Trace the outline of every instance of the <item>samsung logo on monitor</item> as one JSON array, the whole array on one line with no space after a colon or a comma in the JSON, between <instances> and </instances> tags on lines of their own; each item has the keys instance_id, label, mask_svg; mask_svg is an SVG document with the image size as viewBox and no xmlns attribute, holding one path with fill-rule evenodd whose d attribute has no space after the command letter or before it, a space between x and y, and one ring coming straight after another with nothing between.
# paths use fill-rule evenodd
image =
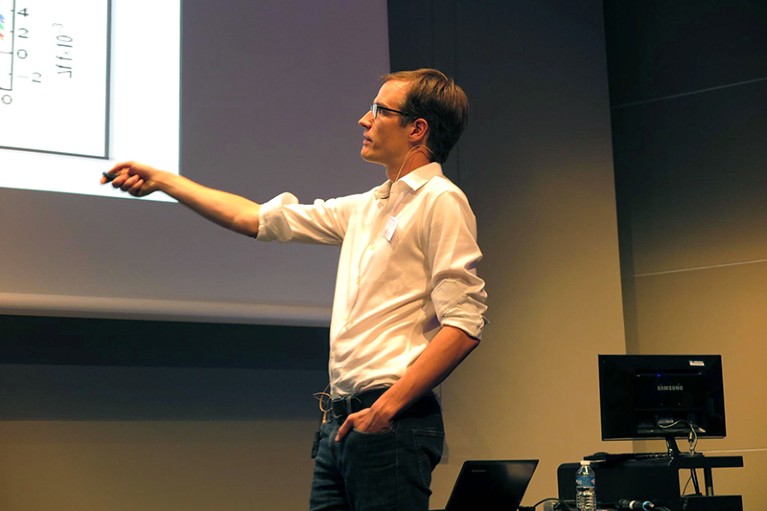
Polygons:
<instances>
[{"instance_id":1,"label":"samsung logo on monitor","mask_svg":"<svg viewBox=\"0 0 767 511\"><path fill-rule=\"evenodd\" d=\"M663 392L669 392L684 391L684 386L681 384L675 384L671 385L657 385L657 390Z\"/></svg>"}]
</instances>

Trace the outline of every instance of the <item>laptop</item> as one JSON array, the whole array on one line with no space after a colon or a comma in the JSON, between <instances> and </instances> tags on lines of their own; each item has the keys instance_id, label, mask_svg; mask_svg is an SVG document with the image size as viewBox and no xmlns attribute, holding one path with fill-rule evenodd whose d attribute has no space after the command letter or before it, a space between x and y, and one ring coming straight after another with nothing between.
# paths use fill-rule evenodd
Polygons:
<instances>
[{"instance_id":1,"label":"laptop","mask_svg":"<svg viewBox=\"0 0 767 511\"><path fill-rule=\"evenodd\" d=\"M539 461L535 460L469 460L464 462L447 503L444 511L517 511Z\"/></svg>"}]
</instances>

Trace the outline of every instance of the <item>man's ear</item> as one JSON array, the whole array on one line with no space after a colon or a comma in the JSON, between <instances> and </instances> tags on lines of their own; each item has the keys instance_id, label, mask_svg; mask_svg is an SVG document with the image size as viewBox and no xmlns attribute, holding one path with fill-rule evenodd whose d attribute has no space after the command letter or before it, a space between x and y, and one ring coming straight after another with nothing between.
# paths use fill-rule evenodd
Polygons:
<instances>
[{"instance_id":1,"label":"man's ear","mask_svg":"<svg viewBox=\"0 0 767 511\"><path fill-rule=\"evenodd\" d=\"M417 118L412 124L410 135L411 142L415 143L415 145L419 145L426 144L428 138L429 126L427 121L422 118Z\"/></svg>"}]
</instances>

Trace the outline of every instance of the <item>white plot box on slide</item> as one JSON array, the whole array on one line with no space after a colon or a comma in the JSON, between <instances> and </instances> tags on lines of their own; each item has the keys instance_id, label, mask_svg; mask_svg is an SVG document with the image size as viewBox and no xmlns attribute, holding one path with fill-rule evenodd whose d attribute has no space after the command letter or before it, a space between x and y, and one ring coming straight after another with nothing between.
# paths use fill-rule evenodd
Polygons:
<instances>
[{"instance_id":1,"label":"white plot box on slide","mask_svg":"<svg viewBox=\"0 0 767 511\"><path fill-rule=\"evenodd\" d=\"M64 154L107 159L109 155L110 2L105 0L80 0L73 2L58 0L0 0L0 148L27 151Z\"/></svg>"}]
</instances>

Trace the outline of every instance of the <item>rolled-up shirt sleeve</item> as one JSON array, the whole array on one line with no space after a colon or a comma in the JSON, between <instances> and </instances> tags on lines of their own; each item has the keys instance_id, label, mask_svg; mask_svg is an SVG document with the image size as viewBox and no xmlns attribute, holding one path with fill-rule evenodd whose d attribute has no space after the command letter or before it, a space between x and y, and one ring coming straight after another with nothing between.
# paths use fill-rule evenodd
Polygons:
<instances>
[{"instance_id":1,"label":"rolled-up shirt sleeve","mask_svg":"<svg viewBox=\"0 0 767 511\"><path fill-rule=\"evenodd\" d=\"M257 239L264 241L278 241L285 242L290 241L293 237L293 232L289 222L284 213L284 206L291 204L298 204L298 200L293 194L287 193L282 193L260 206L259 229Z\"/></svg>"},{"instance_id":2,"label":"rolled-up shirt sleeve","mask_svg":"<svg viewBox=\"0 0 767 511\"><path fill-rule=\"evenodd\" d=\"M435 311L440 324L453 326L462 330L475 339L481 339L482 332L487 322L485 316L487 297L484 281L477 275L477 266L482 257L476 238L476 220L464 195L459 192L447 192L440 195L435 201L429 213L424 235L427 258L431 266L432 289L431 296Z\"/></svg>"},{"instance_id":3,"label":"rolled-up shirt sleeve","mask_svg":"<svg viewBox=\"0 0 767 511\"><path fill-rule=\"evenodd\" d=\"M350 213L353 209L357 196L351 196L326 200L317 199L311 204L300 204L297 198L293 194L285 192L262 204L260 208L258 240L266 241L317 243L322 244L337 245L342 242L347 226Z\"/></svg>"}]
</instances>

